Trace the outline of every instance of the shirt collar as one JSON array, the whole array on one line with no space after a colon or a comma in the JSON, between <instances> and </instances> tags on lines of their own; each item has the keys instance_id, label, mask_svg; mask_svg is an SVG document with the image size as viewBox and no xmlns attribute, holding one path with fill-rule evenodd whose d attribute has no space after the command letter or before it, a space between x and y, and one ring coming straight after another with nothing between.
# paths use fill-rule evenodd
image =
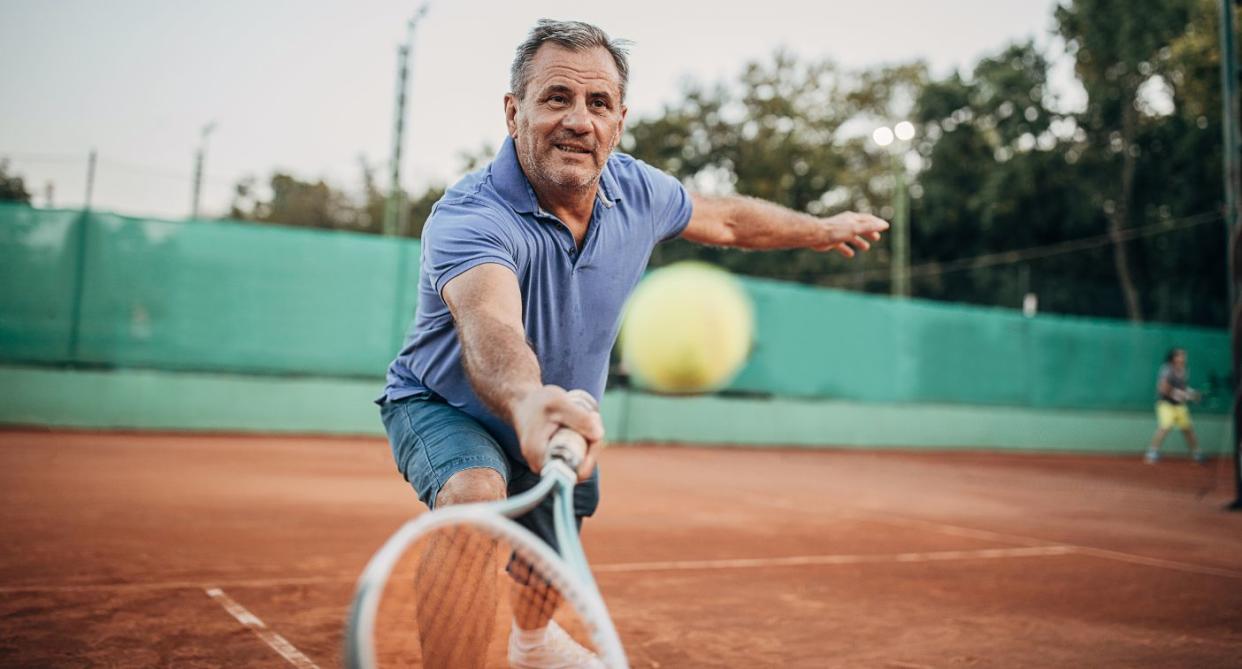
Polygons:
<instances>
[{"instance_id":1,"label":"shirt collar","mask_svg":"<svg viewBox=\"0 0 1242 669\"><path fill-rule=\"evenodd\" d=\"M541 211L534 192L518 161L515 144L512 138L507 136L492 164L492 178L494 187L503 200L518 213L535 213ZM611 172L611 159L605 166L601 173L597 199L607 208L613 207L616 201L621 199L619 184Z\"/></svg>"}]
</instances>

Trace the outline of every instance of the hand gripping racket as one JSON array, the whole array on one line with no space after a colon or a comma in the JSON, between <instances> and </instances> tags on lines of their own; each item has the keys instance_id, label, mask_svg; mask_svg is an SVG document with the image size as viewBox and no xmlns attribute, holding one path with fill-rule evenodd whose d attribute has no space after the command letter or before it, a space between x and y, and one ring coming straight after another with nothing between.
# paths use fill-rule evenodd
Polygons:
<instances>
[{"instance_id":1,"label":"hand gripping racket","mask_svg":"<svg viewBox=\"0 0 1242 669\"><path fill-rule=\"evenodd\" d=\"M593 579L579 538L573 504L576 469L587 448L581 435L562 427L550 440L540 482L531 489L504 501L443 507L404 524L372 557L357 584L345 636L345 665L354 669L397 667L508 667L510 629L536 628L550 619L599 659L589 666L628 669L622 645ZM559 552L513 520L552 497L555 534ZM576 389L569 394L584 408L598 410L593 397Z\"/></svg>"}]
</instances>

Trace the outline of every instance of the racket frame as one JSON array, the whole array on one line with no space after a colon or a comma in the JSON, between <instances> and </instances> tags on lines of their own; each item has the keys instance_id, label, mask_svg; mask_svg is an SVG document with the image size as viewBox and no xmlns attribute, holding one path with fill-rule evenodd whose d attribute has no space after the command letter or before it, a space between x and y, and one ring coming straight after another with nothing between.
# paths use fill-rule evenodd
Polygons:
<instances>
[{"instance_id":1,"label":"racket frame","mask_svg":"<svg viewBox=\"0 0 1242 669\"><path fill-rule=\"evenodd\" d=\"M422 515L399 528L372 557L357 582L345 636L345 665L353 669L375 669L378 665L375 653L375 624L382 592L392 570L408 547L423 536L437 529L453 525L470 525L485 528L493 535L523 549L542 567L541 573L582 616L592 628L592 638L601 659L610 669L629 669L620 640L590 571L578 534L573 505L573 489L577 479L574 471L561 457L550 457L539 482L529 490L505 500L449 506ZM563 556L556 553L546 542L511 519L533 510L550 494L554 495L554 531Z\"/></svg>"}]
</instances>

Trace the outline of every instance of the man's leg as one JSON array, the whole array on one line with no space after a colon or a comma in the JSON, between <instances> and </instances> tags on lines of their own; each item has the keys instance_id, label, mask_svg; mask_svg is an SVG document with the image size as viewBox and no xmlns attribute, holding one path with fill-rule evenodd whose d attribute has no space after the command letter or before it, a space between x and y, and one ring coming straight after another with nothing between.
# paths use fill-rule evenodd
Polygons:
<instances>
[{"instance_id":1,"label":"man's leg","mask_svg":"<svg viewBox=\"0 0 1242 669\"><path fill-rule=\"evenodd\" d=\"M477 421L428 392L413 397L383 404L382 415L388 432L396 466L430 508L505 499L509 463L498 443ZM499 585L496 573L497 557L495 540L480 533L461 528L431 534L415 575L416 622L424 667L482 667L494 625Z\"/></svg>"},{"instance_id":2,"label":"man's leg","mask_svg":"<svg viewBox=\"0 0 1242 669\"><path fill-rule=\"evenodd\" d=\"M510 596L512 604L514 621L519 630L527 632L545 629L562 602L559 592L537 574L532 573L530 566L518 556L513 556L508 569L511 583Z\"/></svg>"},{"instance_id":3,"label":"man's leg","mask_svg":"<svg viewBox=\"0 0 1242 669\"><path fill-rule=\"evenodd\" d=\"M602 667L597 657L577 643L552 620L562 601L560 594L538 574L532 573L529 565L517 555L512 555L507 570L510 576L510 600L513 608L514 626L510 639L509 658L513 666L528 667L555 666ZM553 521L554 501L550 498L516 521L559 552ZM574 505L579 528L584 517L593 514L598 504L598 474L574 490ZM538 477L527 470L519 471L515 468L509 487L509 495L516 495L537 483Z\"/></svg>"},{"instance_id":4,"label":"man's leg","mask_svg":"<svg viewBox=\"0 0 1242 669\"><path fill-rule=\"evenodd\" d=\"M1204 457L1199 447L1197 436L1194 431L1190 415L1189 407L1185 405L1178 405L1172 413L1172 417L1173 427L1177 427L1182 433L1193 460L1197 463L1204 463Z\"/></svg>"},{"instance_id":5,"label":"man's leg","mask_svg":"<svg viewBox=\"0 0 1242 669\"><path fill-rule=\"evenodd\" d=\"M483 666L494 625L498 596L498 585L495 573L497 554L496 541L487 535L457 529L451 534L439 533L432 535L416 576L416 591L420 604L417 614L423 664L427 668L478 667ZM492 469L477 468L457 472L445 483L435 500L435 508L458 504L498 501L506 497L504 477Z\"/></svg>"},{"instance_id":6,"label":"man's leg","mask_svg":"<svg viewBox=\"0 0 1242 669\"><path fill-rule=\"evenodd\" d=\"M1163 442L1169 431L1169 428L1159 427L1153 435L1145 456L1145 461L1150 464L1156 462L1159 458L1159 450Z\"/></svg>"},{"instance_id":7,"label":"man's leg","mask_svg":"<svg viewBox=\"0 0 1242 669\"><path fill-rule=\"evenodd\" d=\"M529 566L516 555L511 558L508 569L512 582L511 599L513 603L515 624L522 630L535 630L546 626L559 606L560 600L559 594L536 575L531 576ZM527 514L515 520L558 552L559 548L555 534L553 518L554 501L548 497ZM575 487L574 494L574 504L579 530L585 517L592 515L598 506L598 471L589 480ZM515 467L515 472L509 485L509 495L516 495L532 487L539 481L539 477L528 470L518 472Z\"/></svg>"},{"instance_id":8,"label":"man's leg","mask_svg":"<svg viewBox=\"0 0 1242 669\"><path fill-rule=\"evenodd\" d=\"M1188 426L1182 430L1187 445L1195 462L1201 463L1206 460L1199 446L1196 433L1192 427Z\"/></svg>"},{"instance_id":9,"label":"man's leg","mask_svg":"<svg viewBox=\"0 0 1242 669\"><path fill-rule=\"evenodd\" d=\"M1155 464L1159 459L1159 450L1166 436L1175 424L1174 406L1164 401L1158 401L1156 407L1157 429L1152 438L1145 455L1144 459L1147 464Z\"/></svg>"}]
</instances>

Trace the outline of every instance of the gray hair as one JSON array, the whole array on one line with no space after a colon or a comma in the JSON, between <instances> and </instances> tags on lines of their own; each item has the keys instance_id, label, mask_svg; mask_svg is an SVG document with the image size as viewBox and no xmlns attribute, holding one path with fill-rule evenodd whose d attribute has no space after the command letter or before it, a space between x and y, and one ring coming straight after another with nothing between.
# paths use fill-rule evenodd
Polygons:
<instances>
[{"instance_id":1,"label":"gray hair","mask_svg":"<svg viewBox=\"0 0 1242 669\"><path fill-rule=\"evenodd\" d=\"M511 68L510 88L519 101L524 98L531 75L531 62L539 48L547 41L573 51L581 51L596 48L605 48L612 57L620 77L620 97L624 101L629 72L628 57L628 48L632 43L628 40L611 38L601 29L593 25L577 21L559 21L548 19L540 19L517 49Z\"/></svg>"}]
</instances>

